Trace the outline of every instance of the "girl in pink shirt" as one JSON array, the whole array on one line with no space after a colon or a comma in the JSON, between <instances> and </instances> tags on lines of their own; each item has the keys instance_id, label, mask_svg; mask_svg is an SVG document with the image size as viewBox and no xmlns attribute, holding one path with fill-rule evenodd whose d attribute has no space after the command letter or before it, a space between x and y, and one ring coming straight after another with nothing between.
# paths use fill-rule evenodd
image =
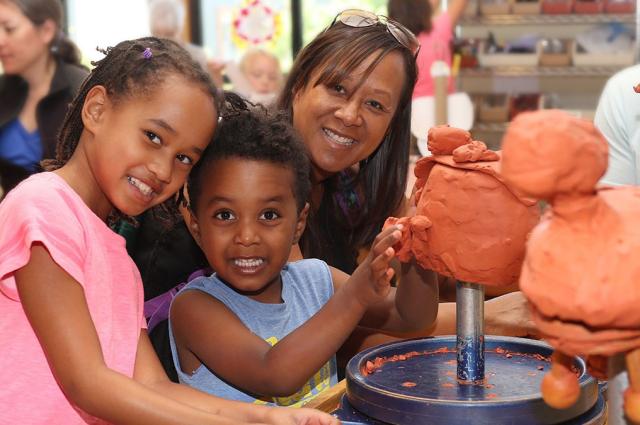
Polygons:
<instances>
[{"instance_id":1,"label":"girl in pink shirt","mask_svg":"<svg viewBox=\"0 0 640 425\"><path fill-rule=\"evenodd\" d=\"M413 94L413 98L428 96L434 96L434 84L431 75L431 65L437 60L442 60L451 68L452 59L451 44L453 36L453 28L466 6L467 0L453 0L448 2L447 10L437 14L433 13L437 8L439 0L389 0L387 4L389 17L402 24L414 33L420 42L421 48L416 59L418 67L418 77ZM454 92L454 79L449 76L449 94Z\"/></svg>"},{"instance_id":2,"label":"girl in pink shirt","mask_svg":"<svg viewBox=\"0 0 640 425\"><path fill-rule=\"evenodd\" d=\"M62 125L56 159L44 165L50 171L32 176L8 194L0 206L0 352L0 367L4 378L0 390L0 405L7 406L0 414L1 424L71 424L94 423L139 424L235 424L239 423L318 424L337 424L333 417L313 410L262 407L219 399L169 381L148 340L143 314L143 293L139 274L126 252L124 240L107 226L108 220L120 215L136 216L172 197L185 182L188 172L200 157L214 134L218 113L216 90L206 73L174 42L152 38L123 42L107 50L80 89Z\"/></svg>"}]
</instances>

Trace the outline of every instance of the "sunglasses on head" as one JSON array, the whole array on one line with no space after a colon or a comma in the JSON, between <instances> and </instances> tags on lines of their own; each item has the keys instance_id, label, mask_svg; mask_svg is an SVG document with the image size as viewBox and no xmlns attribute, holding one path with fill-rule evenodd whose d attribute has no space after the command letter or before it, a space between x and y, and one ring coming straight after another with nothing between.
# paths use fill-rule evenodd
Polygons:
<instances>
[{"instance_id":1,"label":"sunglasses on head","mask_svg":"<svg viewBox=\"0 0 640 425\"><path fill-rule=\"evenodd\" d=\"M334 19L331 25L333 25L337 22L341 22L345 25L352 27L367 27L375 25L379 23L384 24L391 35L403 46L411 51L416 57L420 49L420 43L412 32L401 24L383 15L377 15L368 11L357 9L348 9L339 13Z\"/></svg>"}]
</instances>

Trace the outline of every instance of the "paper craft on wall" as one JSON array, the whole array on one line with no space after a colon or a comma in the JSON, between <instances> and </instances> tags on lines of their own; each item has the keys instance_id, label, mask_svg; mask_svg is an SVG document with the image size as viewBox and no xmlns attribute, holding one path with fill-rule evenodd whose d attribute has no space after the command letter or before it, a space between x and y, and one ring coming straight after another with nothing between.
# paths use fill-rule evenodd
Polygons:
<instances>
[{"instance_id":1,"label":"paper craft on wall","mask_svg":"<svg viewBox=\"0 0 640 425\"><path fill-rule=\"evenodd\" d=\"M232 29L232 38L234 43L240 48L244 48L257 45L271 43L275 43L282 32L282 26L280 13L261 0L247 0L244 6L240 7L235 16Z\"/></svg>"}]
</instances>

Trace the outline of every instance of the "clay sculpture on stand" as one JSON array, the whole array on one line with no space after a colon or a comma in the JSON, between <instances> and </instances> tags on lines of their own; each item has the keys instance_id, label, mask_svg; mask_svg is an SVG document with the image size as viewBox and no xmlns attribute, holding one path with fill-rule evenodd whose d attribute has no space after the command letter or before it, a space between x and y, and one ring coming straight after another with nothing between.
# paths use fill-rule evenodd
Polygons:
<instances>
[{"instance_id":1,"label":"clay sculpture on stand","mask_svg":"<svg viewBox=\"0 0 640 425\"><path fill-rule=\"evenodd\" d=\"M484 285L507 286L517 282L523 260L527 235L539 220L539 210L535 200L522 197L505 183L501 175L500 153L489 150L483 142L472 140L469 132L444 125L430 128L428 135L428 148L433 155L418 160L414 171L417 178L415 186L415 216L399 218L390 217L385 224L403 224L403 239L396 245L397 256L401 262L407 262L413 257L421 267L456 279L456 323L458 367L457 371L458 381L463 384L480 384L484 382Z\"/></svg>"},{"instance_id":2,"label":"clay sculpture on stand","mask_svg":"<svg viewBox=\"0 0 640 425\"><path fill-rule=\"evenodd\" d=\"M527 235L539 220L539 210L535 200L521 196L509 186L501 176L500 152L489 151L484 143L472 140L469 132L444 125L431 128L428 135L428 146L433 156L421 158L415 166L416 184L416 215L412 217L388 218L387 224L404 223L403 239L397 247L397 255L401 262L408 262L413 256L422 267L462 281L495 286L507 286L517 281L524 256Z\"/></svg>"},{"instance_id":3,"label":"clay sculpture on stand","mask_svg":"<svg viewBox=\"0 0 640 425\"><path fill-rule=\"evenodd\" d=\"M503 140L502 174L508 183L526 195L549 201L550 207L530 236L519 285L530 303L534 321L543 336L556 350L553 355L551 372L545 376L542 385L543 399L555 408L568 408L580 396L576 378L571 368L573 356L610 356L625 352L630 385L625 395L625 412L632 421L640 423L640 187L596 188L597 182L607 169L608 150L606 141L591 122L574 117L562 111L547 110L520 114L510 125Z\"/></svg>"},{"instance_id":4,"label":"clay sculpture on stand","mask_svg":"<svg viewBox=\"0 0 640 425\"><path fill-rule=\"evenodd\" d=\"M528 339L484 335L484 291L486 286L503 287L516 283L520 275L528 235L540 220L537 200L524 196L503 178L501 152L489 151L484 143L473 140L469 132L445 126L431 128L428 135L428 147L433 156L421 158L415 166L416 181L413 216L387 219L387 225L401 223L403 238L395 247L400 262L415 261L419 266L456 279L456 335L396 342L365 350L351 359L346 370L348 403L365 415L387 423L402 425L420 423L458 425L476 424L481 425L552 425L574 420L596 424L604 417L604 401L598 392L596 380L586 373L584 362L577 358L574 364L579 381L580 398L570 409L559 410L546 405L539 391L544 372L550 365L551 347L545 343Z\"/></svg>"}]
</instances>

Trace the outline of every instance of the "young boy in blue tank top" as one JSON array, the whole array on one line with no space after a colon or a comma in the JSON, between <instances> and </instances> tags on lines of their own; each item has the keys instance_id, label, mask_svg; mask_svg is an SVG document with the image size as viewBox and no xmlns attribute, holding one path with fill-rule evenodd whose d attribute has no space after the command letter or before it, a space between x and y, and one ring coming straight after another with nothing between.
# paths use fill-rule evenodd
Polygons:
<instances>
[{"instance_id":1,"label":"young boy in blue tank top","mask_svg":"<svg viewBox=\"0 0 640 425\"><path fill-rule=\"evenodd\" d=\"M401 237L400 227L393 227L379 233L368 256L351 277L314 258L288 263L291 250L304 230L309 205L306 201L310 193L309 162L303 147L285 116L245 108L236 102L236 107L220 120L217 135L191 173L188 184L190 199L190 230L205 253L214 274L193 280L177 295L171 306L169 324L172 354L180 381L204 391L229 399L286 406L301 406L319 393L337 382L335 353L357 325L396 331L424 329L434 320L437 309L437 292L430 280L404 278L397 291L389 285L394 272L389 264L395 253L392 247Z\"/></svg>"}]
</instances>

